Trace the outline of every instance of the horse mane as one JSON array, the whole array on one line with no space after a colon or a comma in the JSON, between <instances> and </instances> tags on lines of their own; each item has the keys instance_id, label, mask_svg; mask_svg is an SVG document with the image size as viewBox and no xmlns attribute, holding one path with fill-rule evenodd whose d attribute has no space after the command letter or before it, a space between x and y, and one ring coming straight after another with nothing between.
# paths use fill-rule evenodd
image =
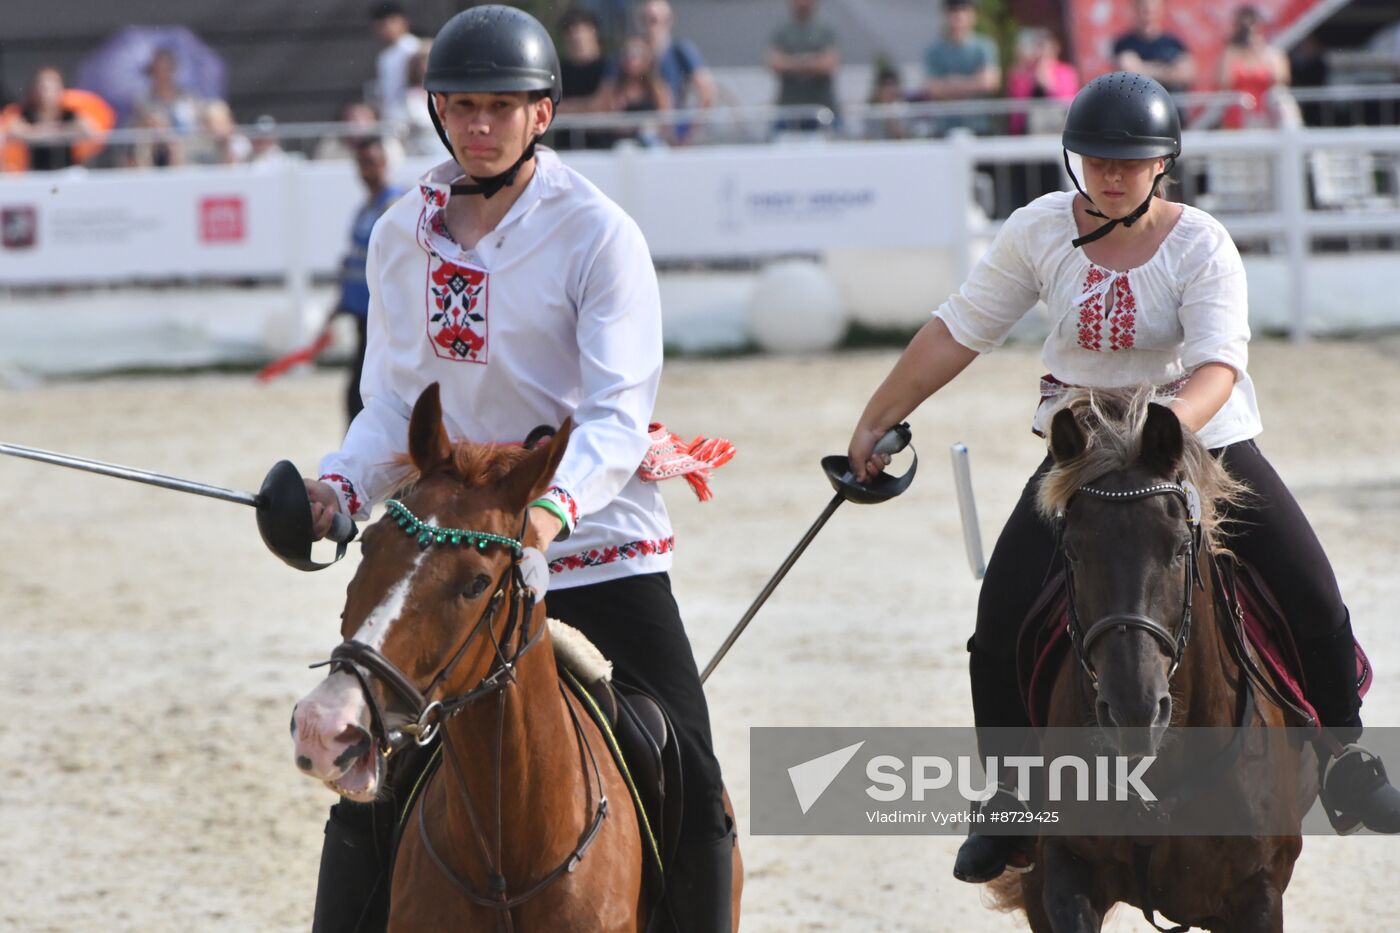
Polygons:
<instances>
[{"instance_id":1,"label":"horse mane","mask_svg":"<svg viewBox=\"0 0 1400 933\"><path fill-rule=\"evenodd\" d=\"M1042 480L1037 498L1041 516L1053 522L1063 513L1076 489L1110 472L1131 467L1141 456L1141 440L1149 404L1156 401L1154 386L1113 389L1075 389L1068 392L1055 410L1071 409L1086 439L1085 452L1067 461L1055 464ZM1228 521L1224 515L1228 507L1242 505L1250 492L1246 485L1232 476L1207 450L1192 431L1183 429L1183 452L1179 477L1194 484L1201 497L1204 544L1211 553L1221 551Z\"/></svg>"},{"instance_id":2,"label":"horse mane","mask_svg":"<svg viewBox=\"0 0 1400 933\"><path fill-rule=\"evenodd\" d=\"M453 442L448 459L429 470L429 474L446 473L469 487L490 486L500 481L532 451L522 446L506 444L481 444L468 441ZM401 494L409 491L426 475L413 462L409 454L405 453L396 457L396 463L407 471L400 485Z\"/></svg>"}]
</instances>

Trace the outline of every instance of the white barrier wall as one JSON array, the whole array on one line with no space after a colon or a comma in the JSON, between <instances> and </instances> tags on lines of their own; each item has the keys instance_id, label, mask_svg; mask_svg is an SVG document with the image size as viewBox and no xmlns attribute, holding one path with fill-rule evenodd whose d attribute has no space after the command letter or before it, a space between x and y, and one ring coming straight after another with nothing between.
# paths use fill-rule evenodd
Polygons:
<instances>
[{"instance_id":1,"label":"white barrier wall","mask_svg":"<svg viewBox=\"0 0 1400 933\"><path fill-rule=\"evenodd\" d=\"M351 163L310 163L292 158L254 166L94 172L77 171L0 177L0 286L64 286L60 293L27 292L17 300L0 298L0 367L56 372L239 359L286 352L321 325L329 298L310 288L311 277L334 273L363 193ZM1022 162L1059 155L1053 137L953 138L944 141L811 143L570 153L567 160L638 219L658 261L762 260L796 254L821 256L854 320L878 326L914 327L957 286L996 228L971 205L975 165ZM1395 253L1311 254L1310 235L1400 234L1396 197L1365 199L1361 208L1308 207L1308 185L1318 153L1378 153L1400 160L1400 129L1190 133L1186 151L1206 167L1253 159L1273 182L1270 208L1219 217L1235 236L1269 236L1278 252L1246 259L1255 328L1288 328L1295 336L1395 327L1400 319L1392 294ZM750 274L730 272L663 275L667 340L687 350L743 345ZM169 283L246 278L284 282L285 289L170 289ZM159 291L75 291L72 286L164 282ZM397 167L396 180L410 185L434 160L420 160Z\"/></svg>"},{"instance_id":2,"label":"white barrier wall","mask_svg":"<svg viewBox=\"0 0 1400 933\"><path fill-rule=\"evenodd\" d=\"M4 233L0 257L0 281L12 284L67 284L234 276L295 278L333 272L344 249L350 219L364 195L349 163L310 163L289 159L264 165L148 171L65 172L0 178L0 212ZM657 260L750 258L858 247L864 249L953 246L958 240L964 193L939 182L949 177L951 154L941 145L872 143L828 146L713 148L675 151L638 149L571 155L569 160L639 221ZM394 175L408 183L431 163L403 165Z\"/></svg>"}]
</instances>

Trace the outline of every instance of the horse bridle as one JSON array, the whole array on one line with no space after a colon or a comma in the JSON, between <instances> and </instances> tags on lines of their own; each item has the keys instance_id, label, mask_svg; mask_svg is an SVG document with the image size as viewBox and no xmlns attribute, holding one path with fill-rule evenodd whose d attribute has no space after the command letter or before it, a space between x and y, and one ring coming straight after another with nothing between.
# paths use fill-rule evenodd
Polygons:
<instances>
[{"instance_id":1,"label":"horse bridle","mask_svg":"<svg viewBox=\"0 0 1400 933\"><path fill-rule=\"evenodd\" d=\"M1059 548L1063 561L1068 603L1068 631L1078 659L1096 691L1098 687L1098 677L1089 658L1092 645L1110 630L1136 629L1147 632L1167 650L1171 657L1170 678L1179 666L1189 640L1191 630L1193 589L1204 585L1197 565L1202 532L1199 501L1194 489L1183 482L1161 482L1137 489L1117 491L1104 490L1088 484L1078 487L1066 505L1065 514L1076 496L1085 495L1108 502L1129 503L1161 495L1178 497L1186 509L1190 536L1190 546L1185 576L1181 618L1175 633L1154 618L1137 613L1111 613L1101 617L1085 630L1078 613L1073 568L1063 544ZM1062 534L1064 519L1062 515L1060 530Z\"/></svg>"},{"instance_id":2,"label":"horse bridle","mask_svg":"<svg viewBox=\"0 0 1400 933\"><path fill-rule=\"evenodd\" d=\"M353 674L370 709L373 733L386 760L412 737L419 747L431 743L445 721L514 682L519 660L540 642L547 625L543 622L532 632L526 631L535 607L534 593L525 585L520 565L526 518L517 538L457 529L440 529L422 522L397 500L388 500L389 516L424 548L438 543L484 548L491 543L511 548L511 561L497 580L491 601L448 661L421 691L401 669L371 645L347 639L334 649L329 660L312 665ZM573 871L597 836L609 811L600 767L572 704L565 698L579 741L586 748L600 796L590 823L572 852L557 866L523 892L511 897L481 828L481 821L454 755L445 754L456 777L487 868L491 894L479 893L453 872L437 852L428 835L421 801L418 806L418 830L428 856L459 892L475 904L500 911L500 926L509 931L513 926L509 911L536 896L562 875ZM488 632L502 604L509 601L509 615L500 639L492 639L494 665L476 686L456 697L428 700L483 630ZM386 716L370 686L375 676L414 711L414 721L391 731ZM496 768L496 828L501 829L500 762L503 748L504 696L497 721ZM515 648L508 656L504 649L515 641ZM448 745L447 733L442 732L442 743Z\"/></svg>"},{"instance_id":3,"label":"horse bridle","mask_svg":"<svg viewBox=\"0 0 1400 933\"><path fill-rule=\"evenodd\" d=\"M1188 481L1158 483L1134 490L1108 491L1086 484L1075 490L1070 501L1080 493L1109 502L1132 502L1160 495L1177 496L1186 508L1190 539L1189 556L1184 587L1182 619L1175 635L1157 620L1137 613L1113 613L1102 617L1085 631L1078 616L1072 566L1061 543L1068 602L1068 630L1078 658L1096 691L1099 682L1088 656L1093 642L1112 628L1126 629L1134 628L1146 631L1170 652L1172 660L1168 678L1176 672L1190 638L1193 589L1205 586L1198 560L1203 543L1203 529L1199 493ZM1256 707L1251 683L1256 683L1284 703L1288 703L1250 661L1248 651L1242 647L1237 661L1248 676L1241 681L1242 699L1232 740L1208 762L1168 789L1161 789L1155 804L1139 799L1140 817L1161 826L1169 822L1176 807L1196 798L1238 759L1244 747L1244 726L1254 718ZM1163 933L1186 933L1193 928L1190 923L1166 927L1157 922L1152 894L1150 868L1155 841L1132 840L1132 867L1142 912L1153 928ZM1227 592L1219 580L1219 569L1213 561L1211 565L1217 596ZM1063 513L1059 531L1063 534ZM1240 612L1237 600L1233 611Z\"/></svg>"},{"instance_id":4,"label":"horse bridle","mask_svg":"<svg viewBox=\"0 0 1400 933\"><path fill-rule=\"evenodd\" d=\"M424 746L432 741L443 721L513 681L516 663L538 642L542 627L527 635L520 625L521 641L508 658L501 647L509 644L522 617L527 620L533 608L533 597L520 583L518 558L513 557L512 563L501 573L489 604L449 660L422 691L401 669L371 645L351 639L343 642L333 650L329 659L312 665L312 669L328 666L334 671L345 671L355 676L371 714L371 726L382 756L387 759L413 739L417 745ZM483 629L488 631L508 592L510 601L510 615L502 639L493 643L496 660L492 669L477 686L459 696L437 700L428 699L451 672ZM388 728L388 718L370 685L375 676L412 711L413 721L395 729Z\"/></svg>"}]
</instances>

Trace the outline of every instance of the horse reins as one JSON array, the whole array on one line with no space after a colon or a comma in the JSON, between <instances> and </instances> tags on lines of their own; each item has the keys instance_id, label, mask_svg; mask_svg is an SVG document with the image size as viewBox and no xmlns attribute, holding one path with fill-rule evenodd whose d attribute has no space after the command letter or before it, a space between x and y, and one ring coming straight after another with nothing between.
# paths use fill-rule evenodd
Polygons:
<instances>
[{"instance_id":1,"label":"horse reins","mask_svg":"<svg viewBox=\"0 0 1400 933\"><path fill-rule=\"evenodd\" d=\"M499 911L499 926L508 932L514 928L509 912L536 896L561 876L573 871L597 836L608 813L608 801L599 764L573 705L564 697L577 737L587 753L599 795L592 821L571 853L556 867L522 893L510 896L506 880L499 870L503 838L501 769L503 761L506 686L516 682L516 670L521 658L540 642L547 625L542 621L532 632L527 631L535 607L534 594L525 587L520 568L521 540L488 535L485 539L512 546L512 560L498 579L491 601L446 664L421 691L400 668L372 646L349 639L334 649L329 660L310 665L348 671L356 678L370 711L372 728L386 760L412 737L420 747L438 737L443 723L489 695L500 693L495 754L496 855L494 859L477 810L445 731L441 732L445 755L457 780L486 869L491 893L482 895L455 874L436 851L427 833L422 800L417 804L419 837L430 859L462 895L477 905ZM509 614L500 640L491 638L495 659L486 676L473 688L456 697L432 701L428 699L456 666L481 631L488 631L502 604L508 602ZM392 731L370 684L375 676L410 707L415 721ZM422 547L444 542L441 535L418 539ZM504 649L514 641L514 650L508 657ZM401 512L413 517L400 505Z\"/></svg>"},{"instance_id":2,"label":"horse reins","mask_svg":"<svg viewBox=\"0 0 1400 933\"><path fill-rule=\"evenodd\" d=\"M1168 651L1172 662L1168 674L1169 679L1178 668L1190 638L1194 588L1204 588L1204 583L1197 564L1202 532L1199 514L1192 514L1192 499L1185 485L1178 482L1162 482L1134 490L1108 491L1086 484L1077 488L1070 498L1083 494L1105 501L1120 503L1133 502L1161 495L1177 497L1187 509L1190 532L1190 547L1185 576L1182 616L1175 633L1154 618L1138 613L1111 613L1098 619L1085 630L1078 613L1073 568L1065 548L1061 546L1067 592L1068 614L1067 628L1078 659L1096 690L1098 677L1089 658L1090 649L1098 639L1112 629L1123 631L1133 628L1148 633Z\"/></svg>"}]
</instances>

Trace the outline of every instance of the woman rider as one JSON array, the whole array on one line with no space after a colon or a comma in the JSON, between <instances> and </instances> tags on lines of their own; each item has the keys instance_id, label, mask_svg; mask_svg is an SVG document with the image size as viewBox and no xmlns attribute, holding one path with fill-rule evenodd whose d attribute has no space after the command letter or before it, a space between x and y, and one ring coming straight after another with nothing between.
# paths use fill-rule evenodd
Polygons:
<instances>
[{"instance_id":1,"label":"woman rider","mask_svg":"<svg viewBox=\"0 0 1400 933\"><path fill-rule=\"evenodd\" d=\"M1301 655L1307 695L1324 726L1346 749L1329 767L1322 793L1325 804L1378 832L1400 832L1400 792L1390 785L1378 758L1353 743L1361 731L1353 638L1349 615L1328 560L1302 511L1253 440L1263 429L1247 368L1247 283L1239 255L1225 228L1203 211L1160 198L1159 187L1182 149L1178 111L1163 86L1142 75L1119 72L1098 77L1078 93L1067 115L1062 146L1083 156L1084 187L1045 195L1012 214L962 288L937 309L868 402L848 446L851 467L861 480L883 468L887 458L871 454L879 437L982 354L1001 344L1012 327L1039 299L1045 301L1054 322L1042 354L1047 367L1033 429L1048 434L1047 413L1067 386L1108 387L1154 384L1173 412L1255 495L1241 512L1231 549L1258 570L1284 607ZM1019 754L993 727L1030 726L1017 683L1015 639L1056 555L1055 531L1036 514L1035 497L1048 457L1029 480L996 544L981 589L975 633L969 641L972 705L982 753L990 758ZM1031 868L1031 839L972 833L959 851L953 872L961 880L984 883L1006 870ZM1013 794L1003 790L989 804L995 808L1019 807Z\"/></svg>"}]
</instances>

